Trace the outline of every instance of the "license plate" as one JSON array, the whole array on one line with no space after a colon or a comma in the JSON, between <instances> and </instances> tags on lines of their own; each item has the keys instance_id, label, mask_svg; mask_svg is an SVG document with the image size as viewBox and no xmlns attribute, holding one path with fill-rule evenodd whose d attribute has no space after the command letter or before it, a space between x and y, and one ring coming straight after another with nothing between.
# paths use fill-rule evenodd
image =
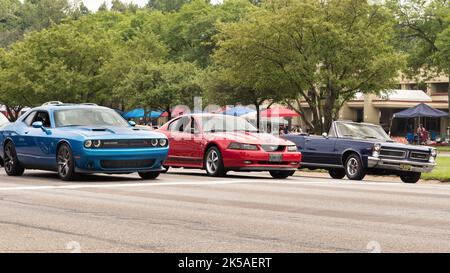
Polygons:
<instances>
[{"instance_id":1,"label":"license plate","mask_svg":"<svg viewBox=\"0 0 450 273\"><path fill-rule=\"evenodd\" d=\"M412 168L412 166L407 164L402 164L400 165L400 169L401 169L405 171L410 171Z\"/></svg>"},{"instance_id":2,"label":"license plate","mask_svg":"<svg viewBox=\"0 0 450 273\"><path fill-rule=\"evenodd\" d=\"M281 162L282 160L282 154L270 154L269 157L269 162Z\"/></svg>"}]
</instances>

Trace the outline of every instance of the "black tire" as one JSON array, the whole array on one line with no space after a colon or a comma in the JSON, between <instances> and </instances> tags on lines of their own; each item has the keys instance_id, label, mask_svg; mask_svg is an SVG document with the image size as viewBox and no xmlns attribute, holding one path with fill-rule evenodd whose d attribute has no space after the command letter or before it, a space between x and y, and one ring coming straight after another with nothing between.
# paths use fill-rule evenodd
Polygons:
<instances>
[{"instance_id":1,"label":"black tire","mask_svg":"<svg viewBox=\"0 0 450 273\"><path fill-rule=\"evenodd\" d=\"M346 173L344 169L333 169L329 170L329 175L334 179L343 179L346 175Z\"/></svg>"},{"instance_id":2,"label":"black tire","mask_svg":"<svg viewBox=\"0 0 450 273\"><path fill-rule=\"evenodd\" d=\"M169 171L170 167L168 166L163 166L165 165L161 166L166 170L162 171L160 172L162 173L167 173Z\"/></svg>"},{"instance_id":3,"label":"black tire","mask_svg":"<svg viewBox=\"0 0 450 273\"><path fill-rule=\"evenodd\" d=\"M400 175L401 180L405 183L416 183L420 180L421 176L421 173L417 172L407 172Z\"/></svg>"},{"instance_id":4,"label":"black tire","mask_svg":"<svg viewBox=\"0 0 450 273\"><path fill-rule=\"evenodd\" d=\"M204 161L204 165L206 172L208 176L217 177L221 177L225 176L227 172L224 167L223 160L220 150L215 146L211 146L207 151L205 155Z\"/></svg>"},{"instance_id":5,"label":"black tire","mask_svg":"<svg viewBox=\"0 0 450 273\"><path fill-rule=\"evenodd\" d=\"M77 176L77 175L75 171L75 163L72 150L71 149L69 145L65 143L62 143L58 149L57 154L57 165L58 175L62 181L69 181L74 180Z\"/></svg>"},{"instance_id":6,"label":"black tire","mask_svg":"<svg viewBox=\"0 0 450 273\"><path fill-rule=\"evenodd\" d=\"M274 171L269 171L271 176L276 179L286 179L286 178L291 176L296 172L294 171L287 171L278 170Z\"/></svg>"},{"instance_id":7,"label":"black tire","mask_svg":"<svg viewBox=\"0 0 450 273\"><path fill-rule=\"evenodd\" d=\"M159 176L161 172L140 172L138 173L141 178L145 180L151 180L155 179Z\"/></svg>"},{"instance_id":8,"label":"black tire","mask_svg":"<svg viewBox=\"0 0 450 273\"><path fill-rule=\"evenodd\" d=\"M353 153L347 157L345 164L345 172L348 179L353 180L363 180L366 174L362 161L358 154L354 153Z\"/></svg>"},{"instance_id":9,"label":"black tire","mask_svg":"<svg viewBox=\"0 0 450 273\"><path fill-rule=\"evenodd\" d=\"M20 176L24 173L25 169L20 163L17 157L17 153L16 152L15 147L12 141L10 141L5 145L4 152L4 164L5 172L6 172L8 176Z\"/></svg>"}]
</instances>

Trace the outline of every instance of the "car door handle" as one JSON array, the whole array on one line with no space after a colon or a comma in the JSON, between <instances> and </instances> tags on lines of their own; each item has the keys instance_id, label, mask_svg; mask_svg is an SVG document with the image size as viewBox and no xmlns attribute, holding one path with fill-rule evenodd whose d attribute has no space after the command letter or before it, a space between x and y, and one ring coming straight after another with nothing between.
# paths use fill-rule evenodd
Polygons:
<instances>
[{"instance_id":1,"label":"car door handle","mask_svg":"<svg viewBox=\"0 0 450 273\"><path fill-rule=\"evenodd\" d=\"M30 132L26 131L28 132L24 132L24 134L28 134Z\"/></svg>"}]
</instances>

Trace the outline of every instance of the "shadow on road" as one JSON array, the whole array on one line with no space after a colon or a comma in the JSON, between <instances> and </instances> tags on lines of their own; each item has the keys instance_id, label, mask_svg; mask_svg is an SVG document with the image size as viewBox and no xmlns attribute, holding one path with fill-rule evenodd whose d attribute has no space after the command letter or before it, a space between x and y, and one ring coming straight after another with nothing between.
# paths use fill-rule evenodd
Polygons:
<instances>
[{"instance_id":1,"label":"shadow on road","mask_svg":"<svg viewBox=\"0 0 450 273\"><path fill-rule=\"evenodd\" d=\"M230 178L249 179L257 179L261 180L262 179L273 180L273 178L269 177L253 176L236 174L234 173L232 174L227 174L226 176L222 177L216 177L219 178ZM211 178L205 173L193 172L184 172L170 171L166 174L185 175L192 176L205 177Z\"/></svg>"},{"instance_id":2,"label":"shadow on road","mask_svg":"<svg viewBox=\"0 0 450 273\"><path fill-rule=\"evenodd\" d=\"M72 183L95 182L125 182L130 181L128 182L144 181L138 177L134 178L134 177L125 176L103 175L88 174L84 174L78 176L75 180L71 181L63 181L66 182ZM57 173L50 172L28 173L25 172L22 178L31 180L36 178L41 179L45 179L64 182L59 178Z\"/></svg>"}]
</instances>

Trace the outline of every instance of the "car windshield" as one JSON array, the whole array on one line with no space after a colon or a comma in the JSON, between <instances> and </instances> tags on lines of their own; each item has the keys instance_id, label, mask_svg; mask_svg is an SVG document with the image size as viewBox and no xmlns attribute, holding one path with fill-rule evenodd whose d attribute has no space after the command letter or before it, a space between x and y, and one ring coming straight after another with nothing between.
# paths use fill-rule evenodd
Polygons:
<instances>
[{"instance_id":1,"label":"car windshield","mask_svg":"<svg viewBox=\"0 0 450 273\"><path fill-rule=\"evenodd\" d=\"M238 131L251 132L258 132L257 128L255 127L245 119L238 117L226 115L221 116L217 115L218 116L210 116L202 117L202 124L203 132L234 132Z\"/></svg>"},{"instance_id":2,"label":"car windshield","mask_svg":"<svg viewBox=\"0 0 450 273\"><path fill-rule=\"evenodd\" d=\"M9 122L9 121L1 112L0 114L0 126L5 124Z\"/></svg>"},{"instance_id":3,"label":"car windshield","mask_svg":"<svg viewBox=\"0 0 450 273\"><path fill-rule=\"evenodd\" d=\"M82 108L78 109L71 109L57 110L54 115L56 127L79 126L115 126L128 127L129 125L117 112L111 109L95 109Z\"/></svg>"},{"instance_id":4,"label":"car windshield","mask_svg":"<svg viewBox=\"0 0 450 273\"><path fill-rule=\"evenodd\" d=\"M340 136L352 138L369 139L386 140L390 140L389 136L386 133L381 126L375 125L356 123L349 123L337 122L336 125Z\"/></svg>"}]
</instances>

